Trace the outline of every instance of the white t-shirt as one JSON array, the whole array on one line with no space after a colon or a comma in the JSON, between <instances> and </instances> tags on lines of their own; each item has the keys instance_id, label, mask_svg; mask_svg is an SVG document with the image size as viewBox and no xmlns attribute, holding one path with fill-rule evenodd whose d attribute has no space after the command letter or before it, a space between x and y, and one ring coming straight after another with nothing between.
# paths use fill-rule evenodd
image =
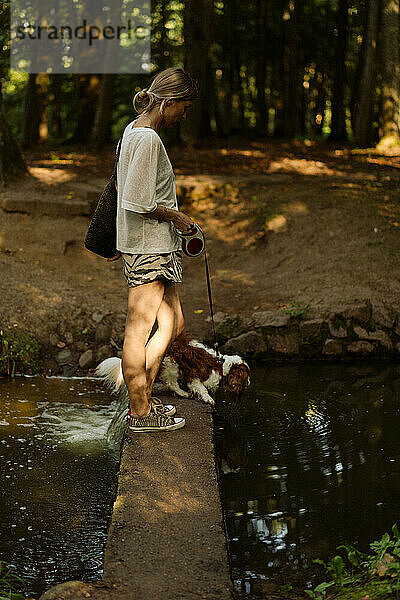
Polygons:
<instances>
[{"instance_id":1,"label":"white t-shirt","mask_svg":"<svg viewBox=\"0 0 400 600\"><path fill-rule=\"evenodd\" d=\"M146 254L165 253L181 249L181 241L175 232L171 222L162 222L146 217L145 213L152 212L158 204L178 210L175 180L172 166L162 140L155 130L149 127L133 127L131 122L124 130L117 169L118 202L117 207L117 237L116 244L117 250L124 252Z\"/></svg>"}]
</instances>

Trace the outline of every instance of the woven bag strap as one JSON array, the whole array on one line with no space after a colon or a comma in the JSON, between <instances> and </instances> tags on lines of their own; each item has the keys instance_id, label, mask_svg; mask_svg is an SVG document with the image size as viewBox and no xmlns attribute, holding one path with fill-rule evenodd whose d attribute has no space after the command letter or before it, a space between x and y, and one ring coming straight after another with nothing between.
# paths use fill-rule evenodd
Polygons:
<instances>
[{"instance_id":1,"label":"woven bag strap","mask_svg":"<svg viewBox=\"0 0 400 600\"><path fill-rule=\"evenodd\" d=\"M117 146L116 157L116 162L118 162L120 154L121 147L122 141L122 135L119 139Z\"/></svg>"}]
</instances>

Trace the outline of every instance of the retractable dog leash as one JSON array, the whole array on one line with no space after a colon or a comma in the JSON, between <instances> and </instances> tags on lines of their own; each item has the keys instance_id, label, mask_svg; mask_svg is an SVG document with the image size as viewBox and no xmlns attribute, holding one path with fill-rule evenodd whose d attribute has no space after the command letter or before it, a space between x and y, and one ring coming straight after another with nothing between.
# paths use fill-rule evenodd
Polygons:
<instances>
[{"instance_id":1,"label":"retractable dog leash","mask_svg":"<svg viewBox=\"0 0 400 600\"><path fill-rule=\"evenodd\" d=\"M194 223L193 227L187 232L182 231L175 228L176 233L182 240L182 249L185 254L190 257L194 257L198 256L204 252L205 268L210 314L212 325L214 344L214 349L216 353L217 365L218 371L221 377L223 376L223 366L224 360L220 354L216 334L214 318L211 286L211 282L209 266L206 249L205 236L198 224Z\"/></svg>"}]
</instances>

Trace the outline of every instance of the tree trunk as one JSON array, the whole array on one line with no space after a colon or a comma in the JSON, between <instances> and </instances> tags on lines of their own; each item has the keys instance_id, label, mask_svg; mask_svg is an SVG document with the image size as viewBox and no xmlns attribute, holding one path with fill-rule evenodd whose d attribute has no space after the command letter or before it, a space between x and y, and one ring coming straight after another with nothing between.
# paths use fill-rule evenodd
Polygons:
<instances>
[{"instance_id":1,"label":"tree trunk","mask_svg":"<svg viewBox=\"0 0 400 600\"><path fill-rule=\"evenodd\" d=\"M233 118L232 116L233 76L233 50L234 38L233 7L232 2L235 0L224 0L224 23L225 27L222 42L222 77L221 84L222 92L221 111L222 131L224 136L228 136L231 131Z\"/></svg>"},{"instance_id":2,"label":"tree trunk","mask_svg":"<svg viewBox=\"0 0 400 600\"><path fill-rule=\"evenodd\" d=\"M312 122L312 133L318 136L322 136L324 123L327 94L326 86L327 80L325 73L321 72L317 72L317 94L315 107Z\"/></svg>"},{"instance_id":3,"label":"tree trunk","mask_svg":"<svg viewBox=\"0 0 400 600\"><path fill-rule=\"evenodd\" d=\"M77 120L76 127L70 143L87 143L90 137L96 114L96 105L98 97L99 81L99 76L87 74L74 74L75 92L75 103L77 114Z\"/></svg>"},{"instance_id":4,"label":"tree trunk","mask_svg":"<svg viewBox=\"0 0 400 600\"><path fill-rule=\"evenodd\" d=\"M189 0L184 3L184 33L186 53L185 58L185 68L199 83L199 99L193 103L190 120L182 123L181 129L184 136L193 141L198 140L202 137L210 135L209 90L207 86L207 73L210 68L211 56L210 49L211 45L214 7L213 0Z\"/></svg>"},{"instance_id":5,"label":"tree trunk","mask_svg":"<svg viewBox=\"0 0 400 600\"><path fill-rule=\"evenodd\" d=\"M364 19L361 27L363 32L361 46L359 52L358 51L357 65L352 88L350 103L351 123L353 131L354 133L355 127L356 115L360 98L360 89L362 73L365 61L366 43L367 39L366 35L368 19L368 6L364 12Z\"/></svg>"},{"instance_id":6,"label":"tree trunk","mask_svg":"<svg viewBox=\"0 0 400 600\"><path fill-rule=\"evenodd\" d=\"M41 103L39 102L38 87L36 81L37 74L31 73L29 76L25 92L24 105L22 121L21 144L22 148L27 148L32 146L38 142L39 138L39 126L41 119Z\"/></svg>"},{"instance_id":7,"label":"tree trunk","mask_svg":"<svg viewBox=\"0 0 400 600\"><path fill-rule=\"evenodd\" d=\"M96 150L98 150L106 143L110 141L110 128L112 112L113 98L116 77L115 74L103 74L101 79L99 95L93 129L91 136L91 142Z\"/></svg>"},{"instance_id":8,"label":"tree trunk","mask_svg":"<svg viewBox=\"0 0 400 600\"><path fill-rule=\"evenodd\" d=\"M286 5L282 18L284 44L283 49L283 109L282 132L284 137L294 137L298 131L298 124L300 104L299 95L298 58L299 54L299 22L303 7L302 0L289 0Z\"/></svg>"},{"instance_id":9,"label":"tree trunk","mask_svg":"<svg viewBox=\"0 0 400 600\"><path fill-rule=\"evenodd\" d=\"M28 175L28 171L19 149L18 145L11 133L7 120L0 86L0 186L4 187L12 176L19 177L23 175Z\"/></svg>"},{"instance_id":10,"label":"tree trunk","mask_svg":"<svg viewBox=\"0 0 400 600\"><path fill-rule=\"evenodd\" d=\"M343 141L347 140L345 117L344 91L345 87L345 64L347 47L348 12L349 4L349 0L339 0L338 12L336 21L337 39L335 57L335 70L334 85L332 105L332 113L331 130L329 138L332 142L338 140Z\"/></svg>"},{"instance_id":11,"label":"tree trunk","mask_svg":"<svg viewBox=\"0 0 400 600\"><path fill-rule=\"evenodd\" d=\"M375 95L376 69L376 50L378 31L379 7L378 0L370 0L368 6L368 13L365 34L365 41L364 62L362 66L361 73L359 95L359 100L354 106L355 117L354 126L354 136L358 145L366 145L370 139L373 107Z\"/></svg>"},{"instance_id":12,"label":"tree trunk","mask_svg":"<svg viewBox=\"0 0 400 600\"><path fill-rule=\"evenodd\" d=\"M266 39L267 17L267 0L257 0L257 36L256 81L257 95L256 118L256 127L257 133L261 136L268 136L268 113L266 99Z\"/></svg>"},{"instance_id":13,"label":"tree trunk","mask_svg":"<svg viewBox=\"0 0 400 600\"><path fill-rule=\"evenodd\" d=\"M400 41L399 30L400 23L399 18L399 0L382 0L381 29L381 49L380 53L381 61L382 85L382 114L381 121L382 137L379 143L380 147L384 146L389 147L400 143L399 128L399 120L400 68L400 58L399 45Z\"/></svg>"},{"instance_id":14,"label":"tree trunk","mask_svg":"<svg viewBox=\"0 0 400 600\"><path fill-rule=\"evenodd\" d=\"M162 0L160 10L161 14L159 34L160 35L159 50L160 48L158 60L160 69L161 70L167 69L167 57L166 52L168 52L167 47L167 42L166 31L167 33L166 25L168 18L168 9L167 11L168 0Z\"/></svg>"},{"instance_id":15,"label":"tree trunk","mask_svg":"<svg viewBox=\"0 0 400 600\"><path fill-rule=\"evenodd\" d=\"M62 106L63 105L62 90L63 74L58 74L56 73L49 76L49 129L51 138L61 139L63 135Z\"/></svg>"}]
</instances>

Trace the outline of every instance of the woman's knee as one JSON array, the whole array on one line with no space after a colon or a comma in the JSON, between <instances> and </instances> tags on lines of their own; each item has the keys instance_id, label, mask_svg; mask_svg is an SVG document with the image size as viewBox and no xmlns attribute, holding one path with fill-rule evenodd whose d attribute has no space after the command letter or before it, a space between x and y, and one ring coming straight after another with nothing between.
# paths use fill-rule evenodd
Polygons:
<instances>
[{"instance_id":1,"label":"woman's knee","mask_svg":"<svg viewBox=\"0 0 400 600\"><path fill-rule=\"evenodd\" d=\"M131 310L128 309L125 326L125 337L134 336L138 342L143 341L145 344L150 334L155 321L155 318L151 315L131 309Z\"/></svg>"}]
</instances>

